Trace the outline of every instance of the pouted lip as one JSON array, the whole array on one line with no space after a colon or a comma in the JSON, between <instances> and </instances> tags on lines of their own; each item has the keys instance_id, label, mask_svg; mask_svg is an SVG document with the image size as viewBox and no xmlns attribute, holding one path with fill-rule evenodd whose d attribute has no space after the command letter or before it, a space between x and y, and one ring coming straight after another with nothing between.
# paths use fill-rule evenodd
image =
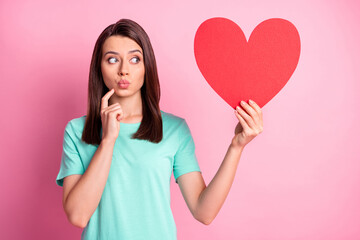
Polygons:
<instances>
[{"instance_id":1,"label":"pouted lip","mask_svg":"<svg viewBox=\"0 0 360 240\"><path fill-rule=\"evenodd\" d=\"M120 84L129 84L129 81L125 80L121 80L117 83Z\"/></svg>"}]
</instances>

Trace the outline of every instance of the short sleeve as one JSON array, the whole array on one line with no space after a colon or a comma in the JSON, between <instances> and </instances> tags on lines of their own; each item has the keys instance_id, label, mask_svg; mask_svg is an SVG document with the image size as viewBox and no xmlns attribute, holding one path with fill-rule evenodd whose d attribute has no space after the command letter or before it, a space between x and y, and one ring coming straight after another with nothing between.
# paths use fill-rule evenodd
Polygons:
<instances>
[{"instance_id":1,"label":"short sleeve","mask_svg":"<svg viewBox=\"0 0 360 240\"><path fill-rule=\"evenodd\" d=\"M174 177L177 184L177 178L182 175L189 172L198 171L201 173L195 153L195 146L194 141L189 128L185 120L183 119L178 131L179 142L179 146L177 151L174 157L174 164L173 169Z\"/></svg>"},{"instance_id":2,"label":"short sleeve","mask_svg":"<svg viewBox=\"0 0 360 240\"><path fill-rule=\"evenodd\" d=\"M57 185L62 186L63 186L63 178L70 175L75 174L84 174L85 171L76 145L77 141L74 134L71 122L70 120L67 125L64 132L63 145L60 168L56 181Z\"/></svg>"}]
</instances>

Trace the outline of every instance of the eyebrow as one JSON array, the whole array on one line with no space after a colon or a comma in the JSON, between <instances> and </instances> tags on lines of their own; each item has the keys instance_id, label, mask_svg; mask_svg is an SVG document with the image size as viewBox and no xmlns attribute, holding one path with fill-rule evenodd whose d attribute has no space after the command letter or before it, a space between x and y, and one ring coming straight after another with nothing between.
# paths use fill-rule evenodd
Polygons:
<instances>
[{"instance_id":1,"label":"eyebrow","mask_svg":"<svg viewBox=\"0 0 360 240\"><path fill-rule=\"evenodd\" d=\"M105 53L104 56L108 54L112 54L119 55L119 53L114 51L109 51ZM141 55L142 53L140 50L136 49L134 50L132 50L127 53L130 54L135 52L139 52Z\"/></svg>"}]
</instances>

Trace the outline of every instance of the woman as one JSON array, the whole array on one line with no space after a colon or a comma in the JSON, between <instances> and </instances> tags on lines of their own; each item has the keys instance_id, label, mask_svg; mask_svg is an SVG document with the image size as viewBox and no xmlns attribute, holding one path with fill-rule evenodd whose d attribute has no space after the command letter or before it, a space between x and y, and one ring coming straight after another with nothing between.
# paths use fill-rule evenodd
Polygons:
<instances>
[{"instance_id":1,"label":"woman","mask_svg":"<svg viewBox=\"0 0 360 240\"><path fill-rule=\"evenodd\" d=\"M193 138L185 120L172 114L164 112L159 108L160 90L155 58L149 38L140 25L128 19L122 19L116 23L109 26L101 33L95 45L90 67L87 115L68 122L64 133L63 150L60 170L56 180L58 185L63 187L63 206L69 220L73 225L83 228L82 239L176 239L176 228L170 206L170 178L173 173L188 207L194 218L205 224L210 224L219 211L231 187L242 150L246 144L262 131L262 111L255 103L243 104L244 111L238 106L235 114L239 121L225 157L217 173L208 186L206 186L196 159Z\"/></svg>"}]
</instances>

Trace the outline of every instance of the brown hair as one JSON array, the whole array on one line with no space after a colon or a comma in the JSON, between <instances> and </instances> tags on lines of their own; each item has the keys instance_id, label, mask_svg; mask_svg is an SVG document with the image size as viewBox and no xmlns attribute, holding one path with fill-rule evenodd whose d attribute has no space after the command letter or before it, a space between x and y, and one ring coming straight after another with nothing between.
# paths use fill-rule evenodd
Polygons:
<instances>
[{"instance_id":1,"label":"brown hair","mask_svg":"<svg viewBox=\"0 0 360 240\"><path fill-rule=\"evenodd\" d=\"M109 90L104 83L101 70L101 64L102 48L105 41L109 36L118 35L127 37L133 40L142 48L143 52L145 70L144 83L141 89L142 107L143 117L138 131L132 135L132 139L142 139L157 143L161 141L163 136L162 125L162 119L159 105L160 97L160 88L155 57L149 37L141 26L132 20L126 19L122 19L117 22L108 26L99 36L95 44L92 56L90 67L88 89L88 102L87 115L84 128L82 135L82 140L89 144L95 144L99 145L101 141L101 131L102 125L100 112L101 104L101 99Z\"/></svg>"}]
</instances>

